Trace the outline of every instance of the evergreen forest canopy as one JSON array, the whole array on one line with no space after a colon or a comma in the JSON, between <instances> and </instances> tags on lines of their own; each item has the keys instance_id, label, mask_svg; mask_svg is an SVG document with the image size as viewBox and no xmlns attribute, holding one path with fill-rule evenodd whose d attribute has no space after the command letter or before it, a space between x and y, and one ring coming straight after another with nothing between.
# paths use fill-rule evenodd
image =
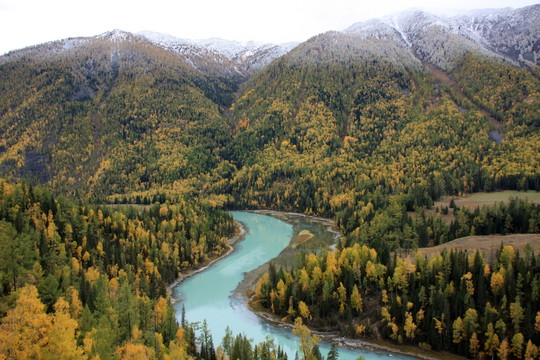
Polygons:
<instances>
[{"instance_id":1,"label":"evergreen forest canopy","mask_svg":"<svg viewBox=\"0 0 540 360\"><path fill-rule=\"evenodd\" d=\"M15 354L28 345L30 357L73 351L73 357L123 358L135 353L160 358L217 357L210 337L196 345L190 325L178 326L165 288L180 274L226 251L226 240L234 231L234 224L226 209L278 209L335 218L343 236L336 251L323 256L308 255L295 270L264 276L257 290L258 301L275 314L301 317L312 326L332 326L352 336L371 336L452 351L465 356L527 357L540 344L538 260L533 253L520 254L503 247L492 264L478 254L471 260L465 253L445 253L429 260L418 257L412 265L393 255L396 250L437 245L459 237L482 234L539 233L540 206L520 200L481 209L436 209L453 215L451 223L423 211L443 196L495 190L540 190L540 73L537 66L523 67L472 50L459 55L445 54L448 65L443 71L390 42L380 42L337 33L317 35L248 79L195 69L170 52L134 37L120 42L101 38L68 50L29 49L3 57L0 62L0 171L6 181L0 179L0 305L2 354ZM13 326L40 329L23 340L9 335ZM244 347L243 360L278 349L268 343L257 352ZM37 323L16 323L17 315L31 312ZM105 204L147 204L143 211ZM365 303L379 304L379 312L364 313ZM220 350L231 357L233 345ZM239 335L237 350L247 341Z\"/></svg>"}]
</instances>

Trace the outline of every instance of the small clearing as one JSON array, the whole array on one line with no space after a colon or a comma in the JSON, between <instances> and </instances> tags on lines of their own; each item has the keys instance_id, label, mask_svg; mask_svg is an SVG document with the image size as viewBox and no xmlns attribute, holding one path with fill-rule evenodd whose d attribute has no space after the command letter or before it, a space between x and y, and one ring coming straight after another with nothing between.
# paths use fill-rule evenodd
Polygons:
<instances>
[{"instance_id":1,"label":"small clearing","mask_svg":"<svg viewBox=\"0 0 540 360\"><path fill-rule=\"evenodd\" d=\"M457 207L465 207L472 209L486 205L492 205L498 202L507 202L512 198L526 199L531 202L536 204L540 204L540 192L534 191L500 191L496 192L483 192L465 195L466 196L450 198L450 197L442 199L434 203L434 207L441 206L449 206L452 199L453 199Z\"/></svg>"},{"instance_id":2,"label":"small clearing","mask_svg":"<svg viewBox=\"0 0 540 360\"><path fill-rule=\"evenodd\" d=\"M536 255L540 255L540 234L514 234L512 235L498 235L470 236L456 239L447 243L432 247L424 248L420 248L416 251L429 258L440 253L445 249L449 251L453 250L458 251L466 251L472 255L476 251L480 251L488 262L491 262L496 252L501 246L511 245L517 251L523 254L527 245L529 245ZM414 253L399 254L414 263Z\"/></svg>"},{"instance_id":3,"label":"small clearing","mask_svg":"<svg viewBox=\"0 0 540 360\"><path fill-rule=\"evenodd\" d=\"M433 217L440 216L448 226L454 219L453 211L450 208L451 201L454 200L455 205L460 208L467 208L471 210L485 206L490 206L500 202L508 202L512 198L526 199L534 204L540 205L540 192L534 191L517 191L507 190L509 191L485 192L481 192L472 194L468 194L460 197L446 197L435 202L432 209L424 208L425 215L428 217ZM439 210L449 207L449 211L447 215L445 215L440 211L437 213L436 209L439 208ZM407 212L411 217L416 218L416 213L414 212Z\"/></svg>"}]
</instances>

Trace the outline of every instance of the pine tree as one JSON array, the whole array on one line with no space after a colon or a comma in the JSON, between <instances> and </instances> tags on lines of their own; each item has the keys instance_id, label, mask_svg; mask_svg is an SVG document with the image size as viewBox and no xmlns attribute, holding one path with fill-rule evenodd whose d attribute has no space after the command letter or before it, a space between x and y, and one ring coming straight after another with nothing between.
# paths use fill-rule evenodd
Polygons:
<instances>
[{"instance_id":1,"label":"pine tree","mask_svg":"<svg viewBox=\"0 0 540 360\"><path fill-rule=\"evenodd\" d=\"M327 357L327 360L339 360L339 354L337 346L334 342L333 344L332 342L330 350Z\"/></svg>"}]
</instances>

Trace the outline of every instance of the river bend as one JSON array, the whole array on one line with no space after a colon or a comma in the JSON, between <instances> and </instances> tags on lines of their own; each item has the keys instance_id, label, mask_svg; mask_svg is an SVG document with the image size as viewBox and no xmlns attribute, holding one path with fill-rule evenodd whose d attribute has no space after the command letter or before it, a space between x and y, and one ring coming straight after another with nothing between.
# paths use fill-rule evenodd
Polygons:
<instances>
[{"instance_id":1,"label":"river bend","mask_svg":"<svg viewBox=\"0 0 540 360\"><path fill-rule=\"evenodd\" d=\"M191 322L201 322L206 320L216 346L220 343L225 333L226 326L230 327L234 334L244 333L256 343L263 341L268 335L287 352L289 359L293 360L298 347L298 342L290 329L273 324L257 316L249 310L243 300L232 296L238 284L242 281L244 274L258 267L279 255L284 248L289 244L293 235L293 229L292 225L275 217L251 212L232 212L233 217L244 225L247 231L244 240L236 243L234 251L228 256L217 262L205 270L187 279L173 289L173 297L182 299L174 304L178 320L180 319L182 305L185 306L187 320ZM368 360L383 359L413 359L408 357L381 351L355 350L339 347L339 355L341 360L356 360L360 354ZM330 347L329 343L321 341L320 346L322 354L326 355Z\"/></svg>"}]
</instances>

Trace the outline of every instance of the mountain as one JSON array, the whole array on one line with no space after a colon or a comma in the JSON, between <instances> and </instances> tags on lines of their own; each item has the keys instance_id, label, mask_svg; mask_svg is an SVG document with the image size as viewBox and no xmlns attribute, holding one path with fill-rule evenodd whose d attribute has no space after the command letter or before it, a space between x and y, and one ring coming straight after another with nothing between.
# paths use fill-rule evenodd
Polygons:
<instances>
[{"instance_id":1,"label":"mountain","mask_svg":"<svg viewBox=\"0 0 540 360\"><path fill-rule=\"evenodd\" d=\"M177 38L167 34L145 31L135 34L119 30L114 30L94 37L71 38L35 46L20 50L13 51L0 58L0 63L22 56L58 56L64 52L71 52L78 49L83 49L100 40L107 40L117 43L127 42L140 43L149 43L176 54L181 61L206 74L224 77L240 77L244 79L263 68L273 60L283 55L299 44L297 43L275 44L251 42L244 43L216 38L200 40L193 40Z\"/></svg>"},{"instance_id":2,"label":"mountain","mask_svg":"<svg viewBox=\"0 0 540 360\"><path fill-rule=\"evenodd\" d=\"M278 45L274 44L266 44L254 42L244 42L244 43L216 38L201 40L189 40L177 38L159 33L149 32L141 32L140 35L151 41L157 45L175 52L184 57L190 63L197 68L199 63L198 59L205 58L213 58L215 63L228 64L229 68L242 75L251 75L255 72L262 69L273 60L285 54L299 44L295 43L290 43Z\"/></svg>"},{"instance_id":3,"label":"mountain","mask_svg":"<svg viewBox=\"0 0 540 360\"><path fill-rule=\"evenodd\" d=\"M450 17L437 16L418 10L413 10L378 19L355 24L348 28L343 32L366 39L391 40L400 46L409 48L418 58L442 69L449 70L452 64L452 59L460 56L467 52L480 52L498 59L505 59L523 65L540 65L540 40L538 35L540 31L540 5L534 5L520 9L479 10Z\"/></svg>"},{"instance_id":4,"label":"mountain","mask_svg":"<svg viewBox=\"0 0 540 360\"><path fill-rule=\"evenodd\" d=\"M240 86L248 77L273 59L288 51L288 47L267 44L241 43L215 39L204 41L181 40L154 33L136 34L115 30L93 37L65 39L12 52L0 58L2 101L0 107L2 137L0 141L0 170L4 176L32 179L42 183L49 183L54 189L63 192L71 188L84 189L84 193L125 193L132 183L141 191L149 191L155 184L190 179L193 183L201 172L207 172L220 161L219 154L221 148L232 136L226 112Z\"/></svg>"},{"instance_id":5,"label":"mountain","mask_svg":"<svg viewBox=\"0 0 540 360\"><path fill-rule=\"evenodd\" d=\"M234 202L244 206L298 209L308 212L337 216L345 233L361 230L364 221L372 225L378 211L389 206L389 199L394 199L397 212L380 218L396 218L400 206L410 210L427 205L439 196L505 188L537 188L539 176L540 107L538 65L510 57L487 40L497 38L527 38L526 26L490 26L502 32L496 35L486 32L482 41L452 25L469 17L444 18L415 11L391 17L359 23L341 32L333 31L318 35L301 44L249 79L232 108L238 128L231 152L231 160L241 170L231 183L235 195ZM534 6L520 11L499 11L497 17L508 23L520 13L528 24L534 24L540 7ZM380 238L393 225L380 223L372 234L358 232L355 239ZM382 243L399 243L400 235L387 237ZM530 43L538 43L539 31L531 35ZM523 55L530 44L518 49ZM485 14L478 19L492 19Z\"/></svg>"},{"instance_id":6,"label":"mountain","mask_svg":"<svg viewBox=\"0 0 540 360\"><path fill-rule=\"evenodd\" d=\"M58 192L76 192L85 196L147 202L167 194L182 193L209 198L216 204L244 207L272 207L330 215L357 210L359 204L374 203L373 194L407 194L403 200L407 208L428 204L441 195L504 188L537 188L539 175L536 145L539 139L538 24L539 5L522 9L485 11L445 18L416 10L353 25L346 30L323 33L301 44L277 45L232 42L218 39L186 40L149 32L133 34L117 30L93 37L67 39L19 50L0 57L0 172L7 178L29 178L49 185ZM364 186L365 196L353 196Z\"/></svg>"},{"instance_id":7,"label":"mountain","mask_svg":"<svg viewBox=\"0 0 540 360\"><path fill-rule=\"evenodd\" d=\"M0 106L0 169L4 176L30 178L43 183L47 183L61 193L83 188L84 193L123 192L133 185L140 190L149 190L148 183L162 182L165 178L178 179L197 175L199 170L218 162L213 160L220 148L220 143L230 138L230 128L223 120L223 109L229 106L237 89L243 78L220 76L201 72L175 54L140 37L126 32L116 31L91 38L72 39L50 43L11 53L1 58L0 71L2 99Z\"/></svg>"}]
</instances>

